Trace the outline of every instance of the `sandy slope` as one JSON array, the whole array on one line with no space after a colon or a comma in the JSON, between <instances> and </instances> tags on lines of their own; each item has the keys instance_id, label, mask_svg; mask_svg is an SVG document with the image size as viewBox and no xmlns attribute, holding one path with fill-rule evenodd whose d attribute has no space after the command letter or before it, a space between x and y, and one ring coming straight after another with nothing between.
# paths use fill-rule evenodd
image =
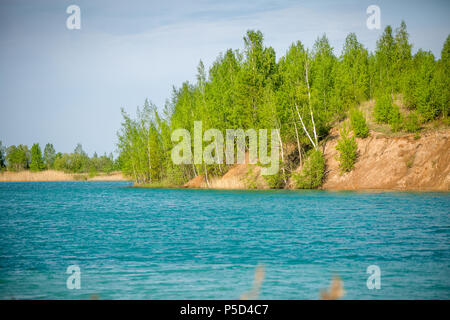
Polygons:
<instances>
[{"instance_id":1,"label":"sandy slope","mask_svg":"<svg viewBox=\"0 0 450 320\"><path fill-rule=\"evenodd\" d=\"M414 134L405 135L400 137L386 137L378 133L372 132L368 138L362 139L357 138L358 150L358 157L354 169L349 173L341 175L336 158L336 144L339 137L337 128L334 128L327 140L322 146L326 162L326 177L322 188L333 190L362 190L373 189L396 190L417 190L450 191L450 143L449 139L450 129L420 133L420 138L415 139ZM246 164L234 165L223 177L210 177L210 188L227 189L245 189L250 166ZM203 176L198 176L184 185L189 188L208 188ZM267 185L259 174L260 168L253 165L253 172L257 177L257 189L266 189Z\"/></svg>"},{"instance_id":2,"label":"sandy slope","mask_svg":"<svg viewBox=\"0 0 450 320\"><path fill-rule=\"evenodd\" d=\"M347 190L370 189L419 190L450 191L450 143L449 139L450 129L425 133L421 134L419 139L415 139L413 134L400 137L386 137L372 132L368 138L362 139L357 138L358 150L358 157L354 168L351 172L341 175L338 166L338 162L335 158L337 153L336 148L338 136L335 131L324 145L324 154L326 159L327 171L326 178L323 189L342 189Z\"/></svg>"}]
</instances>

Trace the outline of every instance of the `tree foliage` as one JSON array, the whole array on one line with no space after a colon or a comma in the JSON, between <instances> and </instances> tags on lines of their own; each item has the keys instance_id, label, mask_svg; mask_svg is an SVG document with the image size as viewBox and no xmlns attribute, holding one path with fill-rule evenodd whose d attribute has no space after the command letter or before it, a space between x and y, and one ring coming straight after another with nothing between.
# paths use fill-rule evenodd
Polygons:
<instances>
[{"instance_id":1,"label":"tree foliage","mask_svg":"<svg viewBox=\"0 0 450 320\"><path fill-rule=\"evenodd\" d=\"M36 143L32 145L31 150L25 145L12 145L5 149L0 142L0 163L3 156L3 165L10 171L19 171L29 169L34 172L46 169L53 169L63 171L69 173L95 173L95 175L99 173L110 173L113 171L121 170L117 160L114 160L112 153L98 157L96 153L90 158L83 149L81 144L78 144L72 153L56 153L52 144L47 143L42 154L40 146ZM0 171L3 167L0 165Z\"/></svg>"},{"instance_id":2,"label":"tree foliage","mask_svg":"<svg viewBox=\"0 0 450 320\"><path fill-rule=\"evenodd\" d=\"M402 128L403 122L403 118L400 112L399 106L395 105L392 105L389 115L389 123L391 126L393 132L397 132L401 130Z\"/></svg>"},{"instance_id":3,"label":"tree foliage","mask_svg":"<svg viewBox=\"0 0 450 320\"><path fill-rule=\"evenodd\" d=\"M379 123L388 123L390 119L391 111L393 107L392 98L390 94L389 93L385 93L378 98L376 100L374 111L375 120Z\"/></svg>"},{"instance_id":4,"label":"tree foliage","mask_svg":"<svg viewBox=\"0 0 450 320\"><path fill-rule=\"evenodd\" d=\"M2 141L0 141L0 171L4 170L4 169L6 166L6 150L2 143Z\"/></svg>"},{"instance_id":5,"label":"tree foliage","mask_svg":"<svg viewBox=\"0 0 450 320\"><path fill-rule=\"evenodd\" d=\"M325 162L324 156L320 150L313 149L309 153L309 155L307 159L304 163L300 173L294 173L293 176L296 187L300 189L315 189L321 186L324 178Z\"/></svg>"},{"instance_id":6,"label":"tree foliage","mask_svg":"<svg viewBox=\"0 0 450 320\"><path fill-rule=\"evenodd\" d=\"M54 148L52 144L48 143L45 146L44 150L43 159L44 164L47 169L52 169L56 158L56 153Z\"/></svg>"},{"instance_id":7,"label":"tree foliage","mask_svg":"<svg viewBox=\"0 0 450 320\"><path fill-rule=\"evenodd\" d=\"M357 144L354 137L349 135L349 130L347 127L343 127L340 131L340 137L337 142L336 150L339 152L337 156L337 160L339 161L339 167L342 173L350 172L354 167L356 161L357 155Z\"/></svg>"},{"instance_id":8,"label":"tree foliage","mask_svg":"<svg viewBox=\"0 0 450 320\"><path fill-rule=\"evenodd\" d=\"M420 125L418 117L416 113L417 112L410 112L407 116L405 120L404 124L406 131L410 132L411 133L415 133L419 131L420 129Z\"/></svg>"},{"instance_id":9,"label":"tree foliage","mask_svg":"<svg viewBox=\"0 0 450 320\"><path fill-rule=\"evenodd\" d=\"M17 145L19 146L11 145L6 150L6 157L7 169L10 171L19 171L24 170L29 168L30 161L31 159L31 155L27 146L25 145Z\"/></svg>"},{"instance_id":10,"label":"tree foliage","mask_svg":"<svg viewBox=\"0 0 450 320\"><path fill-rule=\"evenodd\" d=\"M31 155L30 170L35 172L43 170L45 167L42 157L42 154L41 149L38 143L34 143L31 149Z\"/></svg>"},{"instance_id":11,"label":"tree foliage","mask_svg":"<svg viewBox=\"0 0 450 320\"><path fill-rule=\"evenodd\" d=\"M324 168L323 155L317 152L319 141L326 136L333 123L344 118L352 109L364 100L375 98L374 116L377 122L390 124L394 131L405 127L403 121L414 121L409 118L403 119L399 109L393 103L396 93L403 93L408 108L424 121L447 115L449 100L449 39L445 42L440 61L436 61L432 54L420 50L413 56L406 25L403 21L395 31L388 25L378 41L374 52L369 52L358 40L355 33L348 34L341 54L336 56L325 34L318 38L310 51L299 41L295 41L278 60L273 48L265 44L263 35L260 31L248 30L243 38L243 50L228 49L221 53L208 69L200 60L197 70L196 82L183 82L179 87L173 87L172 93L163 108L159 109L148 100L132 115L122 110L123 121L118 134L119 165L124 173L131 176L138 183L158 183L169 180L173 184L181 184L196 176L223 175L230 168L225 164L173 164L170 157L174 144L171 140L171 133L176 129L185 129L193 133L194 121L202 121L202 133L211 128L218 129L224 136L226 129L280 129L281 162L279 176L267 179L273 187L282 187L300 164L305 169L305 178L300 179L299 187L319 186L322 178L315 169ZM368 127L363 115L357 112L350 112L352 129L357 137L367 137Z\"/></svg>"},{"instance_id":12,"label":"tree foliage","mask_svg":"<svg viewBox=\"0 0 450 320\"><path fill-rule=\"evenodd\" d=\"M366 138L369 134L369 128L366 122L366 120L362 112L358 109L352 109L350 113L350 120L353 131L356 137L362 138Z\"/></svg>"}]
</instances>

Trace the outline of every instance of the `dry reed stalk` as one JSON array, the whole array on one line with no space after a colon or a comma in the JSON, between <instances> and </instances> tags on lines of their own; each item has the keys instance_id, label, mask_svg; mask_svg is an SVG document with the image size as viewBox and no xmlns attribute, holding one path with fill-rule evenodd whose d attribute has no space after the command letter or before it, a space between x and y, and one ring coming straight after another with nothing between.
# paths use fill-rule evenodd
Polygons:
<instances>
[{"instance_id":1,"label":"dry reed stalk","mask_svg":"<svg viewBox=\"0 0 450 320\"><path fill-rule=\"evenodd\" d=\"M255 270L255 274L252 288L247 292L246 292L241 296L241 300L254 300L258 297L265 275L265 269L263 265L258 265Z\"/></svg>"},{"instance_id":2,"label":"dry reed stalk","mask_svg":"<svg viewBox=\"0 0 450 320\"><path fill-rule=\"evenodd\" d=\"M338 276L334 276L332 280L330 286L328 290L322 290L320 294L322 300L336 300L341 298L345 295L345 291L343 286L343 282Z\"/></svg>"}]
</instances>

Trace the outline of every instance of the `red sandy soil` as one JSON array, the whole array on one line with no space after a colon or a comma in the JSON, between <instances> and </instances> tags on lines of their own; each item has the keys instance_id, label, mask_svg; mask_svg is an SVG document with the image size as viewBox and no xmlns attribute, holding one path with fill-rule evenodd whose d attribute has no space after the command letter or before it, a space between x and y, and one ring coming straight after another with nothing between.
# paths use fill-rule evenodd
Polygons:
<instances>
[{"instance_id":1,"label":"red sandy soil","mask_svg":"<svg viewBox=\"0 0 450 320\"><path fill-rule=\"evenodd\" d=\"M334 128L322 147L326 161L326 175L322 189L337 190L367 190L372 189L395 190L450 191L450 143L449 139L450 129L444 129L421 133L420 137L413 134L409 134L398 137L388 137L372 131L370 136L364 139L357 138L358 150L358 157L355 164L355 168L349 173L341 174L338 166L336 144L339 137L338 129ZM250 167L253 167L251 174L256 177L256 188L265 190L268 186L260 175L260 168L254 165L238 164L233 167L222 177L209 177L209 188L227 189L245 189ZM190 188L208 188L204 176L198 176L183 186Z\"/></svg>"}]
</instances>

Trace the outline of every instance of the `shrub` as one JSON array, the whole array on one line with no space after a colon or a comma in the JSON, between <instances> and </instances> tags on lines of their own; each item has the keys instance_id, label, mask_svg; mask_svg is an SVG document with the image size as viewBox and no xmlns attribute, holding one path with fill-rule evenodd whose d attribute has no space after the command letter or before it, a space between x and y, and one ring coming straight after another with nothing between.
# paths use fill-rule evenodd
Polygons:
<instances>
[{"instance_id":1,"label":"shrub","mask_svg":"<svg viewBox=\"0 0 450 320\"><path fill-rule=\"evenodd\" d=\"M308 157L304 163L302 169L300 173L294 173L293 177L296 187L300 189L313 189L317 188L321 186L323 182L325 166L325 160L323 155L321 151L313 149L309 153Z\"/></svg>"},{"instance_id":2,"label":"shrub","mask_svg":"<svg viewBox=\"0 0 450 320\"><path fill-rule=\"evenodd\" d=\"M356 137L365 138L369 135L369 129L366 122L365 118L363 114L360 110L356 109L355 109L351 112L350 117L351 125L354 133Z\"/></svg>"},{"instance_id":3,"label":"shrub","mask_svg":"<svg viewBox=\"0 0 450 320\"><path fill-rule=\"evenodd\" d=\"M248 189L257 189L258 187L257 180L257 176L254 171L254 167L252 166L250 166L247 172L243 178L245 184Z\"/></svg>"},{"instance_id":4,"label":"shrub","mask_svg":"<svg viewBox=\"0 0 450 320\"><path fill-rule=\"evenodd\" d=\"M396 132L400 131L402 127L402 117L400 113L399 107L397 105L393 105L390 111L389 118L389 124L390 124L393 131Z\"/></svg>"},{"instance_id":5,"label":"shrub","mask_svg":"<svg viewBox=\"0 0 450 320\"><path fill-rule=\"evenodd\" d=\"M339 167L341 171L341 174L345 172L350 172L354 167L355 162L357 157L357 144L354 137L349 137L349 130L345 127L340 130L340 138L337 143L336 150L339 151L339 155L336 157L339 162Z\"/></svg>"},{"instance_id":6,"label":"shrub","mask_svg":"<svg viewBox=\"0 0 450 320\"><path fill-rule=\"evenodd\" d=\"M271 189L280 189L283 187L285 182L284 181L285 178L283 174L281 169L280 169L277 174L270 175L266 175L262 176L267 183Z\"/></svg>"},{"instance_id":7,"label":"shrub","mask_svg":"<svg viewBox=\"0 0 450 320\"><path fill-rule=\"evenodd\" d=\"M406 162L407 169L408 168L412 168L412 167L414 163L415 158L415 154L414 154L412 155L411 155L409 159Z\"/></svg>"},{"instance_id":8,"label":"shrub","mask_svg":"<svg viewBox=\"0 0 450 320\"><path fill-rule=\"evenodd\" d=\"M392 99L390 94L382 94L376 101L376 103L374 109L374 114L375 120L379 123L388 123L390 118L391 111L393 107L392 104Z\"/></svg>"},{"instance_id":9,"label":"shrub","mask_svg":"<svg viewBox=\"0 0 450 320\"><path fill-rule=\"evenodd\" d=\"M90 177L88 178L92 178L98 175L98 172L96 168L92 166L93 167L90 167L88 176Z\"/></svg>"},{"instance_id":10,"label":"shrub","mask_svg":"<svg viewBox=\"0 0 450 320\"><path fill-rule=\"evenodd\" d=\"M87 180L87 176L83 174L75 174L74 176L73 174L73 179L76 181L85 181Z\"/></svg>"},{"instance_id":11,"label":"shrub","mask_svg":"<svg viewBox=\"0 0 450 320\"><path fill-rule=\"evenodd\" d=\"M407 131L411 133L415 133L419 131L420 129L420 125L419 120L416 113L414 112L410 112L406 118L405 121L404 125L406 130Z\"/></svg>"}]
</instances>

